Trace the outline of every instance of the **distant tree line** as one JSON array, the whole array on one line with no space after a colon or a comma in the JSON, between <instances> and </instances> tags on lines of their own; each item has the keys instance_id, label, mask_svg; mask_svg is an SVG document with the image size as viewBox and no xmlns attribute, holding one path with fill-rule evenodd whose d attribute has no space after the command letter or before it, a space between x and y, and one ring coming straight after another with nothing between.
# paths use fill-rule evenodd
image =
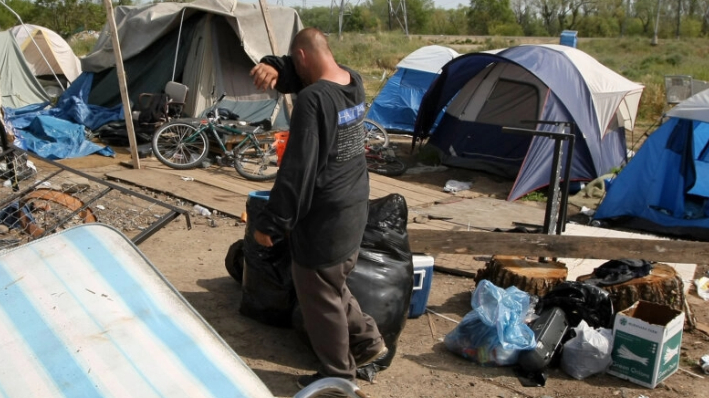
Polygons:
<instances>
[{"instance_id":1,"label":"distant tree line","mask_svg":"<svg viewBox=\"0 0 709 398\"><path fill-rule=\"evenodd\" d=\"M367 33L403 29L405 23L410 34L458 35L535 36L558 36L562 30L575 30L582 37L654 36L658 18L657 35L661 38L709 36L709 0L470 0L467 6L461 5L454 9L437 8L433 0L406 0L406 20L399 0L383 0L365 0L355 4L351 0L342 10L342 20L339 7L296 7L305 25L317 27L327 32L341 31ZM106 15L102 0L4 0L25 22L47 27L66 37L83 30L100 30L105 22ZM18 24L17 18L0 4L0 28L4 30ZM134 0L120 0L113 5L130 5Z\"/></svg>"},{"instance_id":2,"label":"distant tree line","mask_svg":"<svg viewBox=\"0 0 709 398\"><path fill-rule=\"evenodd\" d=\"M709 0L469 0L468 6L460 5L455 9L436 8L433 0L406 0L407 25L410 34L524 36L557 36L564 30L576 30L581 37L653 36L655 32L655 22L659 16L657 33L659 38L690 37L709 37ZM401 30L403 13L398 7L400 0L392 0L393 9L390 9L388 0L367 0L355 6L344 9L343 31L370 33L383 30ZM304 24L332 32L338 32L338 18L340 10L327 7L298 9Z\"/></svg>"},{"instance_id":3,"label":"distant tree line","mask_svg":"<svg viewBox=\"0 0 709 398\"><path fill-rule=\"evenodd\" d=\"M106 12L103 2L98 0L1 0L17 14L24 23L43 26L52 30L66 38L76 33L89 30L100 31L104 26L106 19ZM0 30L6 30L19 24L17 17L0 4ZM129 5L134 4L132 0L113 1L114 6L119 5Z\"/></svg>"}]
</instances>

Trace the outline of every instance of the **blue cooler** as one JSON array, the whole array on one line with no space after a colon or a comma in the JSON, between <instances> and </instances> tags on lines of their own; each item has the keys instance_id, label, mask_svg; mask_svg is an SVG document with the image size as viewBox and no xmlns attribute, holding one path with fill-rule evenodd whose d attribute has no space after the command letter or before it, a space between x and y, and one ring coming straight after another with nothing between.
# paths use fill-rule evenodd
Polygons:
<instances>
[{"instance_id":1,"label":"blue cooler","mask_svg":"<svg viewBox=\"0 0 709 398\"><path fill-rule=\"evenodd\" d=\"M413 255L414 277L414 281L409 310L409 318L415 318L420 316L425 312L431 287L433 274L434 258L426 255L417 255Z\"/></svg>"},{"instance_id":2,"label":"blue cooler","mask_svg":"<svg viewBox=\"0 0 709 398\"><path fill-rule=\"evenodd\" d=\"M268 201L270 195L270 191L251 191L248 195L247 201L254 200L252 199Z\"/></svg>"},{"instance_id":3,"label":"blue cooler","mask_svg":"<svg viewBox=\"0 0 709 398\"><path fill-rule=\"evenodd\" d=\"M560 36L560 44L563 45L576 48L577 46L577 31L567 30L563 30Z\"/></svg>"}]
</instances>

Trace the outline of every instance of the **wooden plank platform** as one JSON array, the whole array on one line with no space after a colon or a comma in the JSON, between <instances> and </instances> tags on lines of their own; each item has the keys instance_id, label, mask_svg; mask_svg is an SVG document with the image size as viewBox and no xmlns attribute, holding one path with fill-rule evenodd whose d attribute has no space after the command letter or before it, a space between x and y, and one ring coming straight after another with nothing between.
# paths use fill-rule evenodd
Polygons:
<instances>
[{"instance_id":1,"label":"wooden plank platform","mask_svg":"<svg viewBox=\"0 0 709 398\"><path fill-rule=\"evenodd\" d=\"M239 175L230 167L213 166L206 169L176 170L168 167L153 158L141 159L141 170L128 169L106 173L107 178L119 180L168 194L238 218L245 209L245 205L248 194L253 191L271 190L274 181L259 182L247 180ZM422 207L431 206L435 201L449 198L451 194L429 189L376 174L370 174L370 199L380 198L395 193L403 195L409 207L415 206Z\"/></svg>"},{"instance_id":2,"label":"wooden plank platform","mask_svg":"<svg viewBox=\"0 0 709 398\"><path fill-rule=\"evenodd\" d=\"M639 258L676 263L701 263L709 250L706 244L678 241L649 242L642 237L620 241L614 237L552 236L533 234L488 233L494 229L510 229L518 222L539 225L543 224L545 209L538 203L509 202L484 196L472 198L467 195L460 196L375 174L370 174L370 199L376 199L396 192L405 197L409 209L408 226L412 251L425 252L435 257L436 265L470 272L481 266L482 262L470 260L475 255L522 255L542 257L564 257L566 261L581 259ZM143 159L141 170L129 169L107 173L108 177L165 193L235 217L240 217L244 210L249 192L272 189L273 181L257 182L244 179L232 168L215 166L205 169L177 170L165 166L154 158ZM572 263L572 271L576 273L585 272L588 266Z\"/></svg>"}]
</instances>

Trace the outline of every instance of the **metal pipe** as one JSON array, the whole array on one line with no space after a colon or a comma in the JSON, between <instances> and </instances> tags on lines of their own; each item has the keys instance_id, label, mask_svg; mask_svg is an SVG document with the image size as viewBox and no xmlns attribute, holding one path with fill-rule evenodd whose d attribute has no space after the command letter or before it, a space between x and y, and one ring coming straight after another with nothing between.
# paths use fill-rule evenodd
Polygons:
<instances>
[{"instance_id":1,"label":"metal pipe","mask_svg":"<svg viewBox=\"0 0 709 398\"><path fill-rule=\"evenodd\" d=\"M184 15L187 8L183 8L178 33L178 35L174 60L172 77L171 81L174 81L175 79L176 68L177 60L179 52L179 48L181 36L181 34L183 26Z\"/></svg>"}]
</instances>

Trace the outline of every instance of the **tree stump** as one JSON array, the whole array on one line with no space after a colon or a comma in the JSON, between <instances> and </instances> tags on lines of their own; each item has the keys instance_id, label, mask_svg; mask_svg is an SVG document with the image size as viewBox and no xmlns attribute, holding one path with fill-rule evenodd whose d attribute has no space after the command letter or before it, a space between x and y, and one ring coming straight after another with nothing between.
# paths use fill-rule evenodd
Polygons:
<instances>
[{"instance_id":1,"label":"tree stump","mask_svg":"<svg viewBox=\"0 0 709 398\"><path fill-rule=\"evenodd\" d=\"M650 274L644 277L632 279L623 283L612 285L603 286L599 285L599 287L609 292L615 313L630 307L638 300L642 300L660 304L666 305L676 310L684 311L684 284L681 277L674 268L666 264L660 263L655 263ZM578 276L577 281L584 281L593 277L593 274Z\"/></svg>"},{"instance_id":2,"label":"tree stump","mask_svg":"<svg viewBox=\"0 0 709 398\"><path fill-rule=\"evenodd\" d=\"M554 261L546 262L542 262L530 261L523 257L513 256L504 256L498 255L493 257L490 261L486 263L485 267L478 272L475 278L476 283L484 279L488 280L497 286L503 288L514 286L525 292L538 296L542 296L549 292L552 288L562 282L566 281L568 275L568 271L564 263Z\"/></svg>"}]
</instances>

